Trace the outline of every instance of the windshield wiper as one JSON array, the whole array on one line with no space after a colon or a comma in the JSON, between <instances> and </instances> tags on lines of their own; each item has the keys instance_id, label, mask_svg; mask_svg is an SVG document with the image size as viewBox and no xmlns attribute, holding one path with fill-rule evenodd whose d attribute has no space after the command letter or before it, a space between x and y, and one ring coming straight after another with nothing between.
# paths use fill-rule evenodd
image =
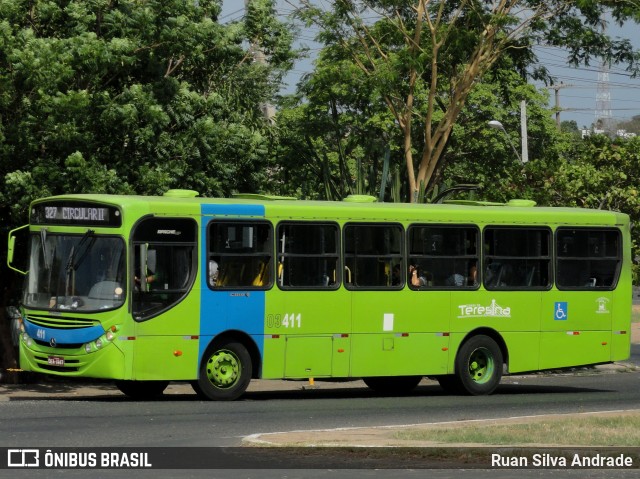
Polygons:
<instances>
[{"instance_id":1,"label":"windshield wiper","mask_svg":"<svg viewBox=\"0 0 640 479\"><path fill-rule=\"evenodd\" d=\"M88 229L76 246L72 246L66 266L66 277L65 294L72 297L75 293L75 275L72 273L75 272L82 262L91 248L95 240L94 234L94 230ZM88 238L91 238L91 242L87 243ZM81 252L80 257L77 257L80 250ZM82 248L85 244L87 245L82 251ZM73 289L69 288L73 285ZM72 281L72 275L73 277L73 284Z\"/></svg>"},{"instance_id":2,"label":"windshield wiper","mask_svg":"<svg viewBox=\"0 0 640 479\"><path fill-rule=\"evenodd\" d=\"M46 243L47 237L47 228L42 228L40 231L40 238L45 270L49 270L51 267L51 257L49 254Z\"/></svg>"},{"instance_id":3,"label":"windshield wiper","mask_svg":"<svg viewBox=\"0 0 640 479\"><path fill-rule=\"evenodd\" d=\"M66 266L66 270L68 273L78 268L90 250L95 240L94 231L89 229L86 232L79 242L77 246L72 247ZM82 254L78 257L78 253L90 237L91 241L87 244L86 248L82 252Z\"/></svg>"}]
</instances>

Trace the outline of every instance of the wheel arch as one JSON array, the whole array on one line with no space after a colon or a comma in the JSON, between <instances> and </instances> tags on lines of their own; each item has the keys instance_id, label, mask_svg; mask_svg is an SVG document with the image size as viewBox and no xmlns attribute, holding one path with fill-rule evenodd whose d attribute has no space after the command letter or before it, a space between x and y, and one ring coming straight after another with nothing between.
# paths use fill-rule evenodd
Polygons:
<instances>
[{"instance_id":1,"label":"wheel arch","mask_svg":"<svg viewBox=\"0 0 640 479\"><path fill-rule=\"evenodd\" d=\"M509 357L508 352L508 348L505 341L501 334L494 329L485 327L481 327L471 331L465 336L458 346L458 351L468 341L472 338L476 336L481 335L487 336L494 340L500 349L503 359L503 364L506 364L508 369ZM456 372L454 366L454 373ZM457 351L456 354L457 357Z\"/></svg>"},{"instance_id":2,"label":"wheel arch","mask_svg":"<svg viewBox=\"0 0 640 479\"><path fill-rule=\"evenodd\" d=\"M237 342L242 344L247 350L250 356L252 365L252 379L257 379L261 377L262 359L259 347L251 336L241 331L235 330L227 330L213 337L205 350L212 345L218 345L230 342Z\"/></svg>"}]
</instances>

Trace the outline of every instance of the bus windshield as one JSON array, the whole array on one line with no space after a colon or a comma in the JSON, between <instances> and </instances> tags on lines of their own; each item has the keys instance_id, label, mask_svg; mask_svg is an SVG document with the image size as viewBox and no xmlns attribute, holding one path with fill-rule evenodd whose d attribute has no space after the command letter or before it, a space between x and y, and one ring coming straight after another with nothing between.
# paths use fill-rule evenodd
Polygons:
<instances>
[{"instance_id":1,"label":"bus windshield","mask_svg":"<svg viewBox=\"0 0 640 479\"><path fill-rule=\"evenodd\" d=\"M63 310L94 311L117 308L124 303L126 274L125 245L121 238L113 237L96 236L92 230L87 230L84 235L48 234L44 228L40 234L31 236L29 268L23 302L24 306L40 309Z\"/></svg>"}]
</instances>

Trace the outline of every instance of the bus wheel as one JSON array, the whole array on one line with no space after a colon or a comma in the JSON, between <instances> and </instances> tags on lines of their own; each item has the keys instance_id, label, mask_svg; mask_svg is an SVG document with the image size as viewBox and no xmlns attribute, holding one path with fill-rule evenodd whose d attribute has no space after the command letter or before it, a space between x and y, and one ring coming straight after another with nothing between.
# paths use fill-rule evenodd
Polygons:
<instances>
[{"instance_id":1,"label":"bus wheel","mask_svg":"<svg viewBox=\"0 0 640 479\"><path fill-rule=\"evenodd\" d=\"M473 337L462 345L456 357L456 371L457 377L464 391L471 395L482 395L491 394L497 387L502 376L503 358L500 348L493 339L484 335L479 335Z\"/></svg>"},{"instance_id":2,"label":"bus wheel","mask_svg":"<svg viewBox=\"0 0 640 479\"><path fill-rule=\"evenodd\" d=\"M243 344L235 342L223 344L212 344L206 351L201 363L198 380L193 383L194 390L202 397L212 400L234 400L241 396L248 387L252 374L252 365L250 355Z\"/></svg>"},{"instance_id":3,"label":"bus wheel","mask_svg":"<svg viewBox=\"0 0 640 479\"><path fill-rule=\"evenodd\" d=\"M155 399L162 395L169 383L169 381L126 381L116 381L116 387L124 394L133 399L140 400L150 400Z\"/></svg>"},{"instance_id":4,"label":"bus wheel","mask_svg":"<svg viewBox=\"0 0 640 479\"><path fill-rule=\"evenodd\" d=\"M421 380L423 376L398 376L396 377L366 377L362 379L368 387L377 392L388 394L402 394L410 392L416 387Z\"/></svg>"}]
</instances>

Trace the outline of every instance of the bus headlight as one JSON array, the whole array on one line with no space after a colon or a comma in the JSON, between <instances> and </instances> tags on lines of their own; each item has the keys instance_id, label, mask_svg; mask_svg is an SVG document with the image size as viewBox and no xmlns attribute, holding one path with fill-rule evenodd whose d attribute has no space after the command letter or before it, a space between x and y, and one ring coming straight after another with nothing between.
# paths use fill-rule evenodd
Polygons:
<instances>
[{"instance_id":1,"label":"bus headlight","mask_svg":"<svg viewBox=\"0 0 640 479\"><path fill-rule=\"evenodd\" d=\"M106 333L99 338L92 342L84 344L84 349L86 353L90 353L101 349L109 343L116 339L115 331L119 330L117 326L113 326L104 332Z\"/></svg>"}]
</instances>

